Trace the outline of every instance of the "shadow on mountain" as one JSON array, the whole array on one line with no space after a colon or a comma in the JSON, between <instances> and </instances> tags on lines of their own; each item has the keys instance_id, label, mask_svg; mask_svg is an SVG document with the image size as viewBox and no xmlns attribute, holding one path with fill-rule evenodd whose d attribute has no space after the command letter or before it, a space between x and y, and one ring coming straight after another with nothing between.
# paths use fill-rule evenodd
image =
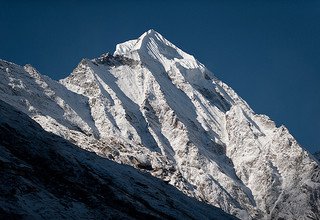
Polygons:
<instances>
[{"instance_id":1,"label":"shadow on mountain","mask_svg":"<svg viewBox=\"0 0 320 220\"><path fill-rule=\"evenodd\" d=\"M27 218L59 219L63 218L72 219L108 219L112 218L131 219L236 219L221 210L188 197L173 187L147 173L143 173L127 165L121 165L84 150L53 134L45 131L26 115L16 110L11 106L0 100L0 218L22 219Z\"/></svg>"},{"instance_id":2,"label":"shadow on mountain","mask_svg":"<svg viewBox=\"0 0 320 220\"><path fill-rule=\"evenodd\" d=\"M6 101L10 104L30 114L49 116L60 124L71 130L75 130L89 135L87 131L82 130L73 120L65 120L67 116L73 112L85 123L89 126L93 135L98 139L100 135L98 130L96 127L90 112L90 107L88 103L88 98L70 91L56 81L52 80L48 77L42 75L30 65L26 65L24 70L23 67L3 61L0 61L0 66L10 69L10 74L6 74L0 67L0 90L2 99Z\"/></svg>"},{"instance_id":3,"label":"shadow on mountain","mask_svg":"<svg viewBox=\"0 0 320 220\"><path fill-rule=\"evenodd\" d=\"M108 71L101 71L97 70L96 72L95 70L96 75L104 82L108 82L108 86L116 93L121 102L126 114L126 118L136 131L141 139L141 141L142 145L146 146L149 150L160 153L161 151L154 138L148 129L148 125L145 119L140 110L140 107L129 98L119 87L116 82L118 80Z\"/></svg>"},{"instance_id":4,"label":"shadow on mountain","mask_svg":"<svg viewBox=\"0 0 320 220\"><path fill-rule=\"evenodd\" d=\"M169 78L163 77L157 73L167 74L163 66L158 63L140 54L141 58L150 72L154 73L153 75L160 86L161 91L165 94L167 103L175 112L179 120L185 125L191 144L194 144L201 155L205 155L210 161L215 161L223 173L231 178L236 180L239 184L238 190L240 190L249 198L251 205L256 205L251 191L238 177L234 168L230 163L232 160L226 155L225 146L214 142L210 138L210 133L204 129L197 119L198 116L195 107L189 97L181 90L176 87ZM222 108L228 108L218 96L213 102L216 103L218 99ZM220 188L223 192L227 191L219 184L215 185ZM213 138L214 137L220 138L219 135L212 131ZM230 194L226 193L230 200L234 200ZM236 203L235 203L239 208L243 208ZM147 63L153 63L153 65L147 65ZM179 100L175 99L179 96ZM148 62L144 60L149 59ZM203 137L200 140L199 137ZM218 182L214 181L212 182L216 183Z\"/></svg>"}]
</instances>

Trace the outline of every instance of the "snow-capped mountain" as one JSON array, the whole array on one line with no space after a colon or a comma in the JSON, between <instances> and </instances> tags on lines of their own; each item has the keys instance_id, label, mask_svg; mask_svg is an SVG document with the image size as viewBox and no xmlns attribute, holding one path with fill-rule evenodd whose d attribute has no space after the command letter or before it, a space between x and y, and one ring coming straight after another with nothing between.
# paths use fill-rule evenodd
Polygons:
<instances>
[{"instance_id":1,"label":"snow-capped mountain","mask_svg":"<svg viewBox=\"0 0 320 220\"><path fill-rule=\"evenodd\" d=\"M284 126L278 127L267 116L255 114L245 101L192 56L182 51L155 31L150 30L135 40L131 40L117 45L114 54L105 54L93 60L83 59L69 77L58 82L42 75L30 65L23 67L4 61L0 62L0 99L6 102L27 114L46 130L62 137L81 147L118 162L132 165L166 181L188 195L218 207L242 219L317 219L320 215L320 174L319 161L301 147Z\"/></svg>"},{"instance_id":2,"label":"snow-capped mountain","mask_svg":"<svg viewBox=\"0 0 320 220\"><path fill-rule=\"evenodd\" d=\"M221 210L186 196L175 188L149 174L140 172L129 166L121 165L101 157L93 153L83 150L60 137L45 131L36 123L27 116L0 100L0 172L1 176L0 185L0 219L7 219L231 219L236 219Z\"/></svg>"}]
</instances>

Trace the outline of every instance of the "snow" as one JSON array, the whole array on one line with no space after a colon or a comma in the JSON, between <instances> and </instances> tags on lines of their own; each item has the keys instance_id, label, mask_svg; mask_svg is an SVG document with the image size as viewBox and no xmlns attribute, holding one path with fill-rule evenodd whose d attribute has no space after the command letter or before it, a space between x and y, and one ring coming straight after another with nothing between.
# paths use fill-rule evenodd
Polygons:
<instances>
[{"instance_id":1,"label":"snow","mask_svg":"<svg viewBox=\"0 0 320 220\"><path fill-rule=\"evenodd\" d=\"M113 55L105 54L93 60L83 59L69 77L57 82L42 75L29 65L23 68L11 63L1 62L3 66L10 69L10 74L0 74L0 98L29 115L46 130L63 137L82 148L92 151L103 157L138 168L166 181L186 194L218 207L242 219L270 219L284 216L291 219L319 214L319 209L313 209L314 204L318 204L319 196L320 180L315 178L319 170L319 162L299 145L284 126L277 128L274 122L266 116L256 114L241 97L192 56L178 48L154 30L148 30L137 39L118 44ZM302 208L296 208L292 203L296 204Z\"/></svg>"},{"instance_id":2,"label":"snow","mask_svg":"<svg viewBox=\"0 0 320 220\"><path fill-rule=\"evenodd\" d=\"M114 218L135 219L147 218L192 219L236 219L221 210L186 196L173 187L154 177L149 174L141 172L129 166L121 165L81 149L59 137L45 131L36 123L27 116L0 100L0 160L1 168L0 173L2 178L0 182L0 206L2 218L59 219L89 219L93 218L104 219Z\"/></svg>"}]
</instances>

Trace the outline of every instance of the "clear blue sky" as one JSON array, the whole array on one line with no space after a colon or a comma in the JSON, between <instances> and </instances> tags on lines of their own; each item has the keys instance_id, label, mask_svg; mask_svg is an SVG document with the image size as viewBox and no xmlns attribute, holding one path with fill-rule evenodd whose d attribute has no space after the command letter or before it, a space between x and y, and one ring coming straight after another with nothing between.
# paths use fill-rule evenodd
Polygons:
<instances>
[{"instance_id":1,"label":"clear blue sky","mask_svg":"<svg viewBox=\"0 0 320 220\"><path fill-rule=\"evenodd\" d=\"M117 43L136 38L150 28L155 29L183 50L193 55L225 82L235 89L250 105L258 113L268 114L279 125L283 123L303 146L313 152L320 149L320 1L285 1L281 0L267 1L199 1L123 1L119 0L107 1L61 1L36 1L0 0L0 58L20 64L30 63L42 73L56 79L66 77L83 57L94 58L105 52L113 52Z\"/></svg>"}]
</instances>

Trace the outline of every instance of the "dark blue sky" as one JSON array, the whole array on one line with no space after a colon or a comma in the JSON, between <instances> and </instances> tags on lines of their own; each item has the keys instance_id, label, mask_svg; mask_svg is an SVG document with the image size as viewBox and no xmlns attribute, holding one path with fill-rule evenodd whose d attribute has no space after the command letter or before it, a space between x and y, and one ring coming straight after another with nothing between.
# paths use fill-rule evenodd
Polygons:
<instances>
[{"instance_id":1,"label":"dark blue sky","mask_svg":"<svg viewBox=\"0 0 320 220\"><path fill-rule=\"evenodd\" d=\"M241 95L257 113L267 114L279 125L283 123L303 146L313 152L320 149L320 1L261 1L257 0L247 1L187 1L124 1L119 0L107 1L36 1L0 0L0 58L20 64L30 63L42 73L56 79L66 77L83 57L94 58L105 52L113 52L117 43L136 38L150 28L155 29L180 48L194 56Z\"/></svg>"}]
</instances>

